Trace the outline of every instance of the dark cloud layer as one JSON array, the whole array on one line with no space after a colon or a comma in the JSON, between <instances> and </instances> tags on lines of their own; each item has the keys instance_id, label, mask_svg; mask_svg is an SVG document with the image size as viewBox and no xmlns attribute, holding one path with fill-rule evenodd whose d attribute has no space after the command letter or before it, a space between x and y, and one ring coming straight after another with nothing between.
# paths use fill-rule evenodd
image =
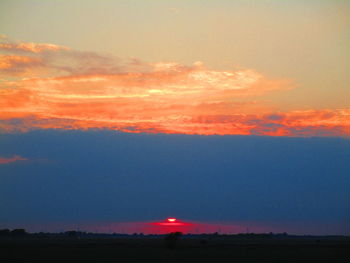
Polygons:
<instances>
[{"instance_id":1,"label":"dark cloud layer","mask_svg":"<svg viewBox=\"0 0 350 263\"><path fill-rule=\"evenodd\" d=\"M44 158L51 162L19 162L0 166L0 223L14 224L46 222L98 222L139 221L163 218L171 215L194 220L207 221L214 220L262 222L295 225L311 222L319 226L322 233L322 224L337 224L342 232L349 233L350 172L350 140L337 138L305 138L238 136L209 136L132 134L117 133L110 131L67 131L44 130L27 133L11 134L2 134L0 138L0 156L17 154L34 160Z\"/></svg>"}]
</instances>

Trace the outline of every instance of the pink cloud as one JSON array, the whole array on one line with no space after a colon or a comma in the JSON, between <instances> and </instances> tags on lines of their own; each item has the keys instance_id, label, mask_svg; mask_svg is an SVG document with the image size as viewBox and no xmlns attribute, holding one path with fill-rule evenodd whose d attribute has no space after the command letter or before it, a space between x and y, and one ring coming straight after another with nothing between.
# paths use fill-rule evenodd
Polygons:
<instances>
[{"instance_id":1,"label":"pink cloud","mask_svg":"<svg viewBox=\"0 0 350 263\"><path fill-rule=\"evenodd\" d=\"M8 158L0 157L0 164L6 164L15 162L20 161L25 161L29 159L22 157L18 155L14 155L13 157Z\"/></svg>"}]
</instances>

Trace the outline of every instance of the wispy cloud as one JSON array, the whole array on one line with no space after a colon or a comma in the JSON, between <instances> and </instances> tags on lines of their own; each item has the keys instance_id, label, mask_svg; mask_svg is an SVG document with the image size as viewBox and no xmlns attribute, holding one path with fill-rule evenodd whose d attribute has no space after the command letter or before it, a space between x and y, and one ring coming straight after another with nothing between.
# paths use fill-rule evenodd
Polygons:
<instances>
[{"instance_id":1,"label":"wispy cloud","mask_svg":"<svg viewBox=\"0 0 350 263\"><path fill-rule=\"evenodd\" d=\"M22 157L18 155L14 155L13 157L8 158L0 157L0 164L6 164L15 162L20 161L24 161L28 159L23 157Z\"/></svg>"},{"instance_id":2,"label":"wispy cloud","mask_svg":"<svg viewBox=\"0 0 350 263\"><path fill-rule=\"evenodd\" d=\"M56 45L52 44L47 44L27 43L16 43L7 42L3 43L0 43L0 50L10 51L12 52L17 51L22 52L39 53L49 51L69 50L69 48Z\"/></svg>"},{"instance_id":3,"label":"wispy cloud","mask_svg":"<svg viewBox=\"0 0 350 263\"><path fill-rule=\"evenodd\" d=\"M41 59L27 56L19 55L1 55L0 53L0 69L2 73L2 75L6 74L15 76L20 75L24 75L31 74L31 69L35 68L44 67L43 63Z\"/></svg>"},{"instance_id":4,"label":"wispy cloud","mask_svg":"<svg viewBox=\"0 0 350 263\"><path fill-rule=\"evenodd\" d=\"M6 37L4 37L0 39L0 52L5 54L0 58L0 62L6 70L0 71L0 75L7 76L13 75L18 76L21 72L23 77L34 77L70 75L98 73L103 74L111 74L121 71L118 59L110 55L87 51L82 51L74 50L64 46L45 43L31 43L15 41ZM11 60L24 61L27 63L23 63L18 66L15 62L10 64ZM24 74L30 69L30 74Z\"/></svg>"},{"instance_id":5,"label":"wispy cloud","mask_svg":"<svg viewBox=\"0 0 350 263\"><path fill-rule=\"evenodd\" d=\"M114 57L91 52L78 51L67 48L50 48L51 44L15 43L2 49L6 51L22 52L26 55L7 54L2 56L3 79L0 83L0 129L6 131L55 128L68 129L107 128L130 132L152 132L198 134L252 134L278 136L348 136L350 132L350 109L329 109L280 112L274 106L261 99L264 95L277 91L282 92L293 88L292 81L285 79L271 79L252 69L236 70L215 70L209 69L199 61L189 66L173 62L146 63L135 59L122 61ZM41 67L35 73L26 69L27 64L30 68Z\"/></svg>"}]
</instances>

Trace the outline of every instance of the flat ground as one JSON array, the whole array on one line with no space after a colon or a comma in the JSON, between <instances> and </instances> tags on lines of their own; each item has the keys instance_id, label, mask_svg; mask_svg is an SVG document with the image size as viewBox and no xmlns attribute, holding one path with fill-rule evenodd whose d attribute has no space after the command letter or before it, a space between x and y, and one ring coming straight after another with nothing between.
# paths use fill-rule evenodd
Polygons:
<instances>
[{"instance_id":1,"label":"flat ground","mask_svg":"<svg viewBox=\"0 0 350 263\"><path fill-rule=\"evenodd\" d=\"M163 238L138 237L132 238L65 238L11 237L0 237L0 262L4 263L11 262L124 262L350 262L350 238L335 237L319 238L296 237L290 238L251 238L225 237L218 236L207 238L196 237L194 238L182 237L173 249L168 248Z\"/></svg>"}]
</instances>

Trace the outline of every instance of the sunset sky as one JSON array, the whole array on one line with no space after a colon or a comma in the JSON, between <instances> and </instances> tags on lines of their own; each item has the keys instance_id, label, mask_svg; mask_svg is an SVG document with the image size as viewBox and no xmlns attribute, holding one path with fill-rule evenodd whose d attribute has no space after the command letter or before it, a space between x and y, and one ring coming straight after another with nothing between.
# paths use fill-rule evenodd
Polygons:
<instances>
[{"instance_id":1,"label":"sunset sky","mask_svg":"<svg viewBox=\"0 0 350 263\"><path fill-rule=\"evenodd\" d=\"M176 0L115 0L47 0L1 0L0 5L0 211L0 227L46 225L94 224L159 220L172 216L209 223L215 221L249 226L260 231L285 228L296 233L350 233L350 56L350 2L343 0L302 1L298 0Z\"/></svg>"}]
</instances>

